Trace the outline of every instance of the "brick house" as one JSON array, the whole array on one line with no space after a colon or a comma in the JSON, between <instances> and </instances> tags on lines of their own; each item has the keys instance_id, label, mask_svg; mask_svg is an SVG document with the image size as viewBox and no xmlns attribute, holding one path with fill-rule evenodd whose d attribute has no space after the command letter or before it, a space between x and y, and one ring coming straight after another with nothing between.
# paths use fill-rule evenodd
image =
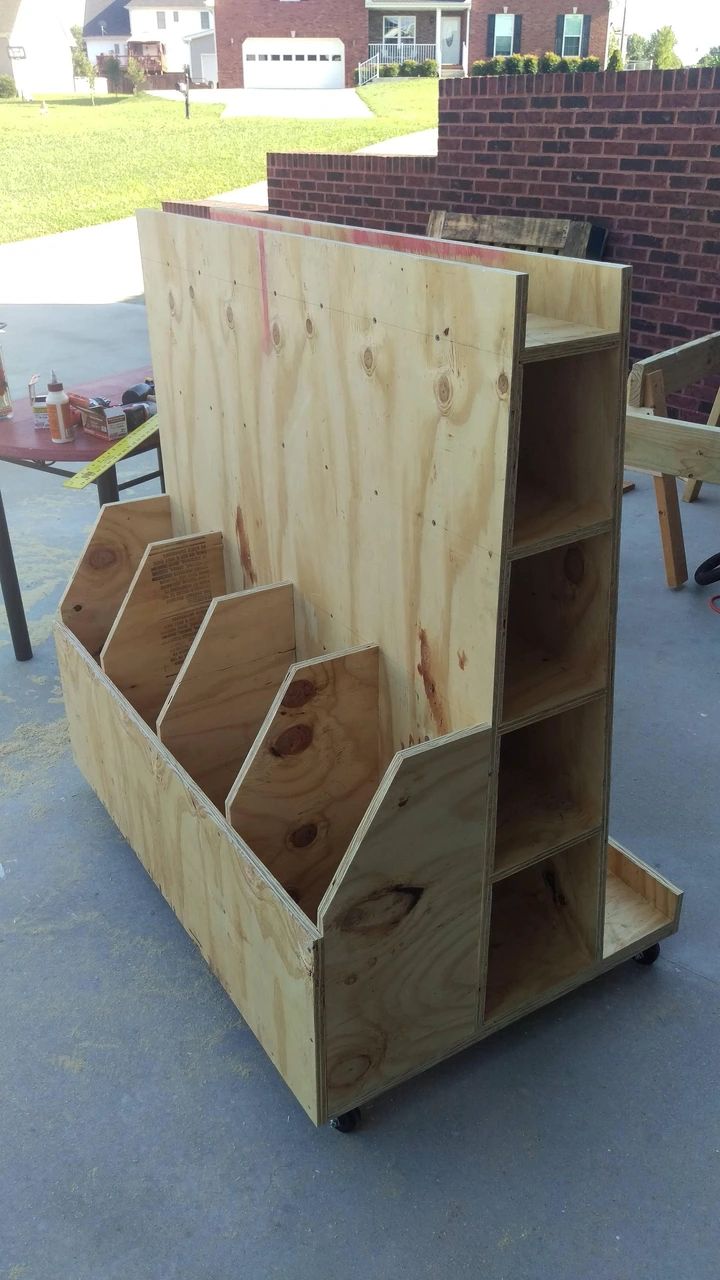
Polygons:
<instances>
[{"instance_id":1,"label":"brick house","mask_svg":"<svg viewBox=\"0 0 720 1280\"><path fill-rule=\"evenodd\" d=\"M443 74L466 75L474 59L517 52L541 54L549 49L568 56L591 54L605 61L610 0L581 0L577 6L558 4L558 0L517 0L504 6L490 0L399 0L396 4L383 0L216 0L215 9L219 79L221 86L274 87L339 87L352 84L357 64L376 54L385 62L432 58L439 62Z\"/></svg>"}]
</instances>

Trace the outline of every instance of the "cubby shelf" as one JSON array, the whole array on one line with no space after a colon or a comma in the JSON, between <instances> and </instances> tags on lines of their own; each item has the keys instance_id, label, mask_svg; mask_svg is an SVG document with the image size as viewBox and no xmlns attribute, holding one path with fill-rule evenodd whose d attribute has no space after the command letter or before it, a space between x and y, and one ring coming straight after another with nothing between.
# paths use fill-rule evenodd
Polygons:
<instances>
[{"instance_id":1,"label":"cubby shelf","mask_svg":"<svg viewBox=\"0 0 720 1280\"><path fill-rule=\"evenodd\" d=\"M511 556L514 560L578 540L582 540L609 531L612 522L607 518L605 504L591 500L581 504L572 499L557 501L545 490L527 483L521 492L519 483L516 501L515 518Z\"/></svg>"},{"instance_id":2,"label":"cubby shelf","mask_svg":"<svg viewBox=\"0 0 720 1280\"><path fill-rule=\"evenodd\" d=\"M521 358L523 363L549 360L601 350L606 350L617 346L620 340L620 333L588 325L572 322L529 312L527 316L526 341Z\"/></svg>"}]
</instances>

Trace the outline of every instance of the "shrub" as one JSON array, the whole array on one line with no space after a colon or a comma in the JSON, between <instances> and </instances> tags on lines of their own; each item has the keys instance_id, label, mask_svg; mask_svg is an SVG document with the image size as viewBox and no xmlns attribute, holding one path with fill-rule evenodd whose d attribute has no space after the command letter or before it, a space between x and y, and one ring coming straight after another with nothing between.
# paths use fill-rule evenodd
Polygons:
<instances>
[{"instance_id":1,"label":"shrub","mask_svg":"<svg viewBox=\"0 0 720 1280\"><path fill-rule=\"evenodd\" d=\"M620 50L617 46L611 50L607 64L607 70L612 71L619 71L623 70L624 66L622 55Z\"/></svg>"},{"instance_id":2,"label":"shrub","mask_svg":"<svg viewBox=\"0 0 720 1280\"><path fill-rule=\"evenodd\" d=\"M486 69L486 64L484 60L477 60L472 63L471 70L471 76L479 76L487 74Z\"/></svg>"},{"instance_id":3,"label":"shrub","mask_svg":"<svg viewBox=\"0 0 720 1280\"><path fill-rule=\"evenodd\" d=\"M523 71L527 74L537 74L538 70L538 58L534 55L526 55L523 59Z\"/></svg>"},{"instance_id":4,"label":"shrub","mask_svg":"<svg viewBox=\"0 0 720 1280\"><path fill-rule=\"evenodd\" d=\"M505 67L505 57L494 57L487 60L486 65L487 69L486 74L494 76L503 74Z\"/></svg>"},{"instance_id":5,"label":"shrub","mask_svg":"<svg viewBox=\"0 0 720 1280\"><path fill-rule=\"evenodd\" d=\"M600 69L600 60L596 57L588 56L580 59L578 69L582 72L598 72Z\"/></svg>"},{"instance_id":6,"label":"shrub","mask_svg":"<svg viewBox=\"0 0 720 1280\"><path fill-rule=\"evenodd\" d=\"M146 76L143 67L137 59L130 57L128 61L126 72L127 79L131 82L133 94L137 94L146 82Z\"/></svg>"},{"instance_id":7,"label":"shrub","mask_svg":"<svg viewBox=\"0 0 720 1280\"><path fill-rule=\"evenodd\" d=\"M14 98L16 95L16 88L13 78L8 75L4 74L0 76L0 98Z\"/></svg>"},{"instance_id":8,"label":"shrub","mask_svg":"<svg viewBox=\"0 0 720 1280\"><path fill-rule=\"evenodd\" d=\"M114 56L110 55L103 60L101 72L107 77L108 84L112 91L118 93L122 75L122 70L118 59Z\"/></svg>"},{"instance_id":9,"label":"shrub","mask_svg":"<svg viewBox=\"0 0 720 1280\"><path fill-rule=\"evenodd\" d=\"M433 59L426 59L419 65L418 74L422 77L429 78L438 77L439 72L437 60Z\"/></svg>"},{"instance_id":10,"label":"shrub","mask_svg":"<svg viewBox=\"0 0 720 1280\"><path fill-rule=\"evenodd\" d=\"M524 65L525 59L521 54L513 54L504 58L504 73L510 75L522 74L525 69Z\"/></svg>"},{"instance_id":11,"label":"shrub","mask_svg":"<svg viewBox=\"0 0 720 1280\"><path fill-rule=\"evenodd\" d=\"M557 70L560 59L555 53L548 51L538 60L538 68L541 73L550 73Z\"/></svg>"},{"instance_id":12,"label":"shrub","mask_svg":"<svg viewBox=\"0 0 720 1280\"><path fill-rule=\"evenodd\" d=\"M400 70L399 64L395 63L381 64L380 74L382 77L390 78L399 76Z\"/></svg>"},{"instance_id":13,"label":"shrub","mask_svg":"<svg viewBox=\"0 0 720 1280\"><path fill-rule=\"evenodd\" d=\"M406 59L400 65L399 72L400 76L407 77L414 77L418 75L418 63L416 60Z\"/></svg>"},{"instance_id":14,"label":"shrub","mask_svg":"<svg viewBox=\"0 0 720 1280\"><path fill-rule=\"evenodd\" d=\"M573 73L579 70L580 64L580 59L577 57L560 57L555 70L559 72L569 73Z\"/></svg>"}]
</instances>

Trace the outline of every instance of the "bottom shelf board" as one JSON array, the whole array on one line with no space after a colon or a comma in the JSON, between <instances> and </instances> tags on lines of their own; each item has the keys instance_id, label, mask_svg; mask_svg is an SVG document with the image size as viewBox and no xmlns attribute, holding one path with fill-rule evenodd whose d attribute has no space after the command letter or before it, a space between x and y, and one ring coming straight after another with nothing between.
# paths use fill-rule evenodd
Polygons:
<instances>
[{"instance_id":1,"label":"bottom shelf board","mask_svg":"<svg viewBox=\"0 0 720 1280\"><path fill-rule=\"evenodd\" d=\"M502 719L502 727L506 728L541 717L549 712L580 704L598 695L605 688L606 670L590 671L576 663L535 648L524 648L516 644L512 648L508 645L506 664Z\"/></svg>"},{"instance_id":2,"label":"bottom shelf board","mask_svg":"<svg viewBox=\"0 0 720 1280\"><path fill-rule=\"evenodd\" d=\"M558 785L551 792L544 784L544 780L536 777L528 770L513 769L507 771L504 778L505 796L498 808L495 861L493 880L499 880L563 848L598 832L597 820Z\"/></svg>"},{"instance_id":3,"label":"bottom shelf board","mask_svg":"<svg viewBox=\"0 0 720 1280\"><path fill-rule=\"evenodd\" d=\"M502 881L493 890L501 911L493 914L485 1008L485 1021L488 1033L497 1024L505 1024L554 999L677 930L683 894L623 848L610 841L608 848L603 954L602 958L593 957L580 939L566 911L555 911L552 900L535 892L522 893L522 912L512 897L512 877Z\"/></svg>"}]
</instances>

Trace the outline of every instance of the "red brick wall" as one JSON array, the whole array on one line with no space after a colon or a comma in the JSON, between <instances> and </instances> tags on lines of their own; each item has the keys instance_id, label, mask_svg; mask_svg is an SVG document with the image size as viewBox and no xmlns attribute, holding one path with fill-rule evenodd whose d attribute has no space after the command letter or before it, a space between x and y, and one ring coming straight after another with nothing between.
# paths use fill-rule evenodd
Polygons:
<instances>
[{"instance_id":1,"label":"red brick wall","mask_svg":"<svg viewBox=\"0 0 720 1280\"><path fill-rule=\"evenodd\" d=\"M720 328L720 68L594 75L480 78L441 82L439 158L296 155L268 155L269 208L274 212L401 231L424 232L429 212L438 208L588 218L609 228L606 258L633 266L632 353L636 359ZM684 410L710 411L706 396L675 401Z\"/></svg>"},{"instance_id":2,"label":"red brick wall","mask_svg":"<svg viewBox=\"0 0 720 1280\"><path fill-rule=\"evenodd\" d=\"M555 50L556 22L559 13L572 12L572 5L564 5L556 0L515 0L507 8L522 19L520 53L540 55ZM588 54L599 58L604 66L609 14L609 0L581 0L577 7L579 11L590 18L590 26ZM503 6L494 0L474 0L470 18L470 61L487 58L488 15L502 12Z\"/></svg>"},{"instance_id":3,"label":"red brick wall","mask_svg":"<svg viewBox=\"0 0 720 1280\"><path fill-rule=\"evenodd\" d=\"M284 3L280 0L215 0L215 20L219 82L222 87L241 87L243 83L242 44L246 37L290 37L293 30L297 37L335 37L345 42L346 84L352 85L355 67L368 56L368 19L363 0L302 0L298 3Z\"/></svg>"}]
</instances>

